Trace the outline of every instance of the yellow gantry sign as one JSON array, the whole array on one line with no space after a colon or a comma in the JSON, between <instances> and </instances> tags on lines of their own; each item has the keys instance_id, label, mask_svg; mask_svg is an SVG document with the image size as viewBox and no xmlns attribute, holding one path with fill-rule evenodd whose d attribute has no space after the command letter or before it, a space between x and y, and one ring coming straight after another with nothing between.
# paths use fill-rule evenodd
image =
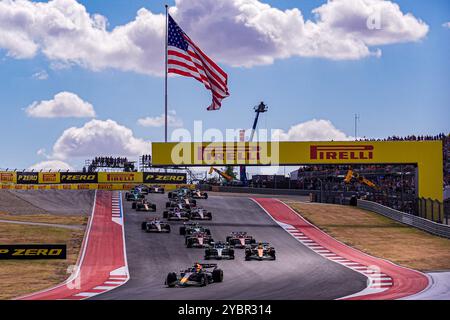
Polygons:
<instances>
[{"instance_id":1,"label":"yellow gantry sign","mask_svg":"<svg viewBox=\"0 0 450 320\"><path fill-rule=\"evenodd\" d=\"M152 143L152 164L156 166L210 166L233 165L295 165L328 164L416 164L418 169L418 196L443 201L443 174L442 141L379 141L357 142L293 142L252 142L176 143Z\"/></svg>"}]
</instances>

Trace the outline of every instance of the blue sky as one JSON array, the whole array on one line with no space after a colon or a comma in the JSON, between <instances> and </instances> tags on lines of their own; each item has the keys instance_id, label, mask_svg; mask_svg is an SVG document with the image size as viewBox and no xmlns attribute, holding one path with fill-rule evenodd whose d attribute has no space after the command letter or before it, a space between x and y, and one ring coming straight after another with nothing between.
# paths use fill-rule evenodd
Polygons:
<instances>
[{"instance_id":1,"label":"blue sky","mask_svg":"<svg viewBox=\"0 0 450 320\"><path fill-rule=\"evenodd\" d=\"M261 117L260 128L288 130L292 126L314 119L326 119L348 136L353 136L355 112L360 115L359 136L384 137L392 135L433 134L450 131L450 60L450 29L441 25L450 20L450 2L443 0L421 1L398 1L402 13L410 12L429 26L428 34L421 41L372 46L382 50L382 57L370 57L354 60L335 60L295 56L284 59L276 59L273 64L254 66L250 68L220 64L229 76L230 97L224 100L222 110L213 112L204 111L210 102L210 95L200 84L189 78L169 78L169 105L188 130L192 129L193 120L203 120L203 126L221 129L232 128L248 128L252 124L254 113L251 107L263 100L269 105L270 111ZM43 149L51 155L53 145L67 128L82 127L90 118L35 118L27 116L24 109L35 101L50 100L56 94L63 91L71 92L93 105L98 120L111 119L132 130L135 137L147 141L162 141L164 137L163 128L145 127L137 125L138 118L159 116L163 111L163 78L155 76L110 68L97 71L77 65L62 69L51 68L52 61L41 52L32 58L18 59L8 56L6 49L0 49L0 107L3 112L0 128L1 144L0 168L25 168L47 159L36 151ZM154 13L164 12L163 1L96 0L92 1L79 1L90 14L99 13L108 19L108 30L134 20L137 11L143 7ZM280 10L298 8L306 19L314 19L311 10L322 5L325 1L267 1L264 2ZM78 159L62 159L78 169L82 163L83 156ZM49 75L45 80L37 80L32 75L44 71ZM154 46L165 45L157 42Z\"/></svg>"}]
</instances>

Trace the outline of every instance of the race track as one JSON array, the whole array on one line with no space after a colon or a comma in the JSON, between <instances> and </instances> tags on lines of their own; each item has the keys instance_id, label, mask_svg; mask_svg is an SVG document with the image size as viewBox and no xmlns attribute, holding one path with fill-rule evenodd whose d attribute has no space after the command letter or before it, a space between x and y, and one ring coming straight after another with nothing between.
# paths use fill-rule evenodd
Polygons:
<instances>
[{"instance_id":1,"label":"race track","mask_svg":"<svg viewBox=\"0 0 450 320\"><path fill-rule=\"evenodd\" d=\"M171 222L173 232L169 234L148 234L140 230L140 224L146 216L162 216L162 210L167 199L167 195L148 195L149 199L157 204L157 214L137 212L131 209L131 202L124 202L127 255L131 278L125 285L95 298L96 299L334 299L354 293L366 288L366 277L318 255L300 243L281 228L251 200L241 197L232 197L212 196L207 200L197 200L199 204L213 212L213 221L203 223L209 226L214 240L223 240L230 231L246 231L258 240L270 242L277 249L277 261L244 261L244 250L236 249L236 259L229 261L218 261L219 266L224 270L224 282L210 285L202 288L195 287L185 288L168 288L163 285L168 272L182 270L197 261L202 261L204 249L187 249L184 245L184 238L178 233L179 222Z\"/></svg>"}]
</instances>

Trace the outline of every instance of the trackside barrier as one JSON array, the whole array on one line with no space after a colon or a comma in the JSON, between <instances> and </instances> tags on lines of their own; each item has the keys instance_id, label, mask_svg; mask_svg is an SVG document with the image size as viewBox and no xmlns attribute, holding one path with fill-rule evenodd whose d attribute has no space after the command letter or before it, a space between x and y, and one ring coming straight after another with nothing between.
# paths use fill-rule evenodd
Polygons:
<instances>
[{"instance_id":1,"label":"trackside barrier","mask_svg":"<svg viewBox=\"0 0 450 320\"><path fill-rule=\"evenodd\" d=\"M450 239L450 226L438 223L419 217L396 210L371 201L357 199L357 207L374 212L382 215L402 223L422 230L430 233L436 235Z\"/></svg>"}]
</instances>

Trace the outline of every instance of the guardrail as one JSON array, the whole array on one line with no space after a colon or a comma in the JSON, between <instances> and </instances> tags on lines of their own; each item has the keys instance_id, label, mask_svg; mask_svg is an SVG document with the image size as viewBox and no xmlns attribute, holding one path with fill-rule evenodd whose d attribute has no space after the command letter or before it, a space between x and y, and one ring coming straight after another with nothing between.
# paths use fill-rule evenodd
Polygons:
<instances>
[{"instance_id":1,"label":"guardrail","mask_svg":"<svg viewBox=\"0 0 450 320\"><path fill-rule=\"evenodd\" d=\"M357 207L374 212L382 215L407 225L412 226L435 235L436 235L450 239L450 226L438 223L419 217L396 210L371 201L357 199Z\"/></svg>"}]
</instances>

